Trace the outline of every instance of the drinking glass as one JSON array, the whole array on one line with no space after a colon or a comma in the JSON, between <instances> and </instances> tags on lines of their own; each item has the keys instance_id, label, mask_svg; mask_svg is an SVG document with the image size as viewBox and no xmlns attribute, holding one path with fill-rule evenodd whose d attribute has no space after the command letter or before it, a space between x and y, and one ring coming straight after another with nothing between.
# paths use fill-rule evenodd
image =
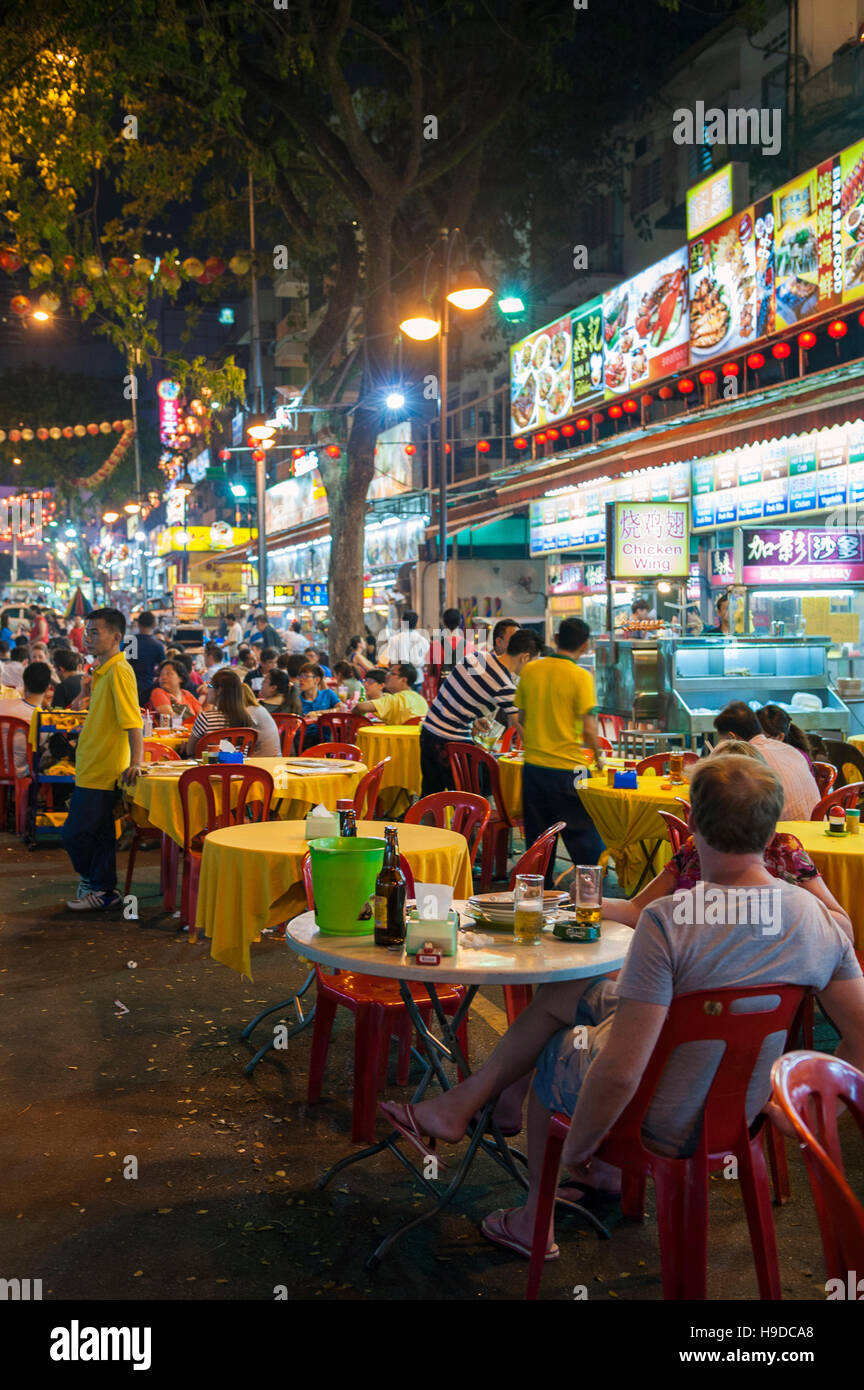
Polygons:
<instances>
[{"instance_id":1,"label":"drinking glass","mask_svg":"<svg viewBox=\"0 0 864 1390\"><path fill-rule=\"evenodd\" d=\"M182 730L183 726L183 715L172 714L171 719L171 726L173 730Z\"/></svg>"},{"instance_id":2,"label":"drinking glass","mask_svg":"<svg viewBox=\"0 0 864 1390\"><path fill-rule=\"evenodd\" d=\"M171 729L171 721L172 717L170 713L159 713L159 726L163 729Z\"/></svg>"},{"instance_id":3,"label":"drinking glass","mask_svg":"<svg viewBox=\"0 0 864 1390\"><path fill-rule=\"evenodd\" d=\"M573 898L577 923L582 926L599 929L602 913L602 889L603 871L599 865L578 865L575 871Z\"/></svg>"},{"instance_id":4,"label":"drinking glass","mask_svg":"<svg viewBox=\"0 0 864 1390\"><path fill-rule=\"evenodd\" d=\"M683 768L684 764L683 753L676 753L670 753L669 765L670 767L670 782L677 784L683 783Z\"/></svg>"},{"instance_id":5,"label":"drinking glass","mask_svg":"<svg viewBox=\"0 0 864 1390\"><path fill-rule=\"evenodd\" d=\"M514 897L515 914L514 919L514 936L516 941L522 944L536 945L540 943L543 924L544 886L544 876L532 874L519 874L516 878Z\"/></svg>"}]
</instances>

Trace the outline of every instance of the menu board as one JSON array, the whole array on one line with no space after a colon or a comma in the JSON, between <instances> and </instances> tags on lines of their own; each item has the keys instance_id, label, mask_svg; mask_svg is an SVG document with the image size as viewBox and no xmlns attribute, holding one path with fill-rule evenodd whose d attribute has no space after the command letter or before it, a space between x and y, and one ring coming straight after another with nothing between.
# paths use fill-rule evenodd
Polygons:
<instances>
[{"instance_id":1,"label":"menu board","mask_svg":"<svg viewBox=\"0 0 864 1390\"><path fill-rule=\"evenodd\" d=\"M602 297L598 296L579 309L573 314L571 326L573 353L573 402L603 396L604 350Z\"/></svg>"},{"instance_id":2,"label":"menu board","mask_svg":"<svg viewBox=\"0 0 864 1390\"><path fill-rule=\"evenodd\" d=\"M300 606L328 607L329 601L327 583L300 583Z\"/></svg>"},{"instance_id":3,"label":"menu board","mask_svg":"<svg viewBox=\"0 0 864 1390\"><path fill-rule=\"evenodd\" d=\"M666 503L618 501L612 505L613 529L612 545L607 545L607 563L612 558L611 577L617 579L637 579L661 576L668 578L689 578L688 506L686 502Z\"/></svg>"},{"instance_id":4,"label":"menu board","mask_svg":"<svg viewBox=\"0 0 864 1390\"><path fill-rule=\"evenodd\" d=\"M777 328L792 326L835 302L831 273L831 160L826 164L812 168L774 193L776 293L775 298Z\"/></svg>"},{"instance_id":5,"label":"menu board","mask_svg":"<svg viewBox=\"0 0 864 1390\"><path fill-rule=\"evenodd\" d=\"M773 329L773 216L769 199L760 204L748 207L689 244L689 305L691 362L697 363L713 356L746 347Z\"/></svg>"},{"instance_id":6,"label":"menu board","mask_svg":"<svg viewBox=\"0 0 864 1390\"><path fill-rule=\"evenodd\" d=\"M571 412L573 399L572 355L571 350L571 322L569 314L515 344L510 351L511 405L511 422L514 433L553 423Z\"/></svg>"},{"instance_id":7,"label":"menu board","mask_svg":"<svg viewBox=\"0 0 864 1390\"><path fill-rule=\"evenodd\" d=\"M681 248L603 296L605 359L604 377L607 399L687 367L689 359L689 333L687 251Z\"/></svg>"},{"instance_id":8,"label":"menu board","mask_svg":"<svg viewBox=\"0 0 864 1390\"><path fill-rule=\"evenodd\" d=\"M603 545L606 535L606 504L616 501L660 502L673 501L687 503L690 493L690 465L687 461L652 467L602 483L588 482L551 497L541 499L530 504L529 521L529 545L531 556Z\"/></svg>"},{"instance_id":9,"label":"menu board","mask_svg":"<svg viewBox=\"0 0 864 1390\"><path fill-rule=\"evenodd\" d=\"M864 141L860 141L835 157L834 163L840 165L840 189L839 218L834 221L835 228L839 224L839 245L834 250L842 255L843 275L842 302L847 303L864 295Z\"/></svg>"}]
</instances>

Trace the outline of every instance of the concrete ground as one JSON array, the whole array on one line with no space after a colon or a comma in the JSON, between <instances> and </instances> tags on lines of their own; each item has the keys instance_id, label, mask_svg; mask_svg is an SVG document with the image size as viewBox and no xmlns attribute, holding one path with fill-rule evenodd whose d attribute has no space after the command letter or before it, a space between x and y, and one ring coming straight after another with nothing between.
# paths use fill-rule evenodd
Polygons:
<instances>
[{"instance_id":1,"label":"concrete ground","mask_svg":"<svg viewBox=\"0 0 864 1390\"><path fill-rule=\"evenodd\" d=\"M405 1171L388 1152L350 1170L328 1190L315 1191L315 1179L335 1160L351 1151L352 1018L341 1010L334 1029L322 1102L311 1107L304 1101L311 1033L301 1034L275 1062L264 1060L250 1080L242 1072L252 1050L238 1039L241 1028L261 1007L290 993L305 974L290 949L270 938L253 948L253 984L209 959L207 944L191 946L159 908L157 852L139 855L140 922L126 921L120 913L81 920L62 907L76 880L59 847L28 852L9 835L0 837L0 1173L1 1277L42 1278L44 1298L59 1300L272 1300L280 1285L290 1297L328 1300L521 1299L528 1266L484 1240L477 1225L488 1210L517 1202L518 1190L488 1157L480 1157L454 1208L410 1233L371 1277L363 1259L389 1229L421 1208L421 1198ZM651 1187L645 1225L626 1221L611 1207L612 1240L600 1241L574 1216L559 1225L561 1259L544 1274L543 1298L570 1301L575 1286L584 1285L591 1300L659 1300L662 1290ZM785 1298L825 1300L822 1253L806 1174L789 1144L793 1201L775 1212ZM708 1295L714 1300L755 1299L756 1285L738 1184L716 1176L712 1181ZM469 1021L473 1064L485 1059L506 1025L500 990L478 995ZM852 1185L864 1190L861 1146L849 1153ZM390 1085L388 1095L409 1098L410 1090Z\"/></svg>"}]
</instances>

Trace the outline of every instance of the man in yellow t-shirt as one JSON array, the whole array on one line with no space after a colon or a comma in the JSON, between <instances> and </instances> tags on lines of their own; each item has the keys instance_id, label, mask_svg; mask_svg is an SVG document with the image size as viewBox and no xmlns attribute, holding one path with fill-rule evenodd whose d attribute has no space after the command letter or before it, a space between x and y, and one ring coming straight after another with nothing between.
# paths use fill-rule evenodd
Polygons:
<instances>
[{"instance_id":1,"label":"man in yellow t-shirt","mask_svg":"<svg viewBox=\"0 0 864 1390\"><path fill-rule=\"evenodd\" d=\"M122 646L127 621L119 609L103 608L90 613L85 626L85 644L97 663L91 677L85 677L80 700L90 699L86 718L77 744L74 788L62 834L64 845L81 880L77 898L66 902L67 909L82 913L120 906L121 898L116 892L115 809L118 781L125 783L135 780L143 762L142 722L135 675Z\"/></svg>"},{"instance_id":2,"label":"man in yellow t-shirt","mask_svg":"<svg viewBox=\"0 0 864 1390\"><path fill-rule=\"evenodd\" d=\"M556 654L530 663L521 674L514 701L518 710L524 750L523 781L523 806L525 841L529 848L554 822L565 821L562 837L573 864L596 864L604 847L597 830L579 798L578 788L592 758L602 769L602 755L597 739L596 700L593 676L577 663L590 641L590 629L580 618L565 619L556 638ZM554 887L554 853L546 877L547 887Z\"/></svg>"},{"instance_id":3,"label":"man in yellow t-shirt","mask_svg":"<svg viewBox=\"0 0 864 1390\"><path fill-rule=\"evenodd\" d=\"M417 669L411 662L395 662L390 667L384 682L384 694L377 698L361 702L356 707L357 712L377 715L386 725L401 725L418 716L424 718L428 712L428 705L424 697L413 689L418 679Z\"/></svg>"}]
</instances>

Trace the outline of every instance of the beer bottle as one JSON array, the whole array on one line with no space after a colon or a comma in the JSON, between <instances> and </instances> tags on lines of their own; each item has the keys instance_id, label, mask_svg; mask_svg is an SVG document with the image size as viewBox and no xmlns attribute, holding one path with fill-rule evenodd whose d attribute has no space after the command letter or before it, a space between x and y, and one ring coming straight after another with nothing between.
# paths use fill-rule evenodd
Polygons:
<instances>
[{"instance_id":1,"label":"beer bottle","mask_svg":"<svg viewBox=\"0 0 864 1390\"><path fill-rule=\"evenodd\" d=\"M356 822L353 809L353 801L349 799L338 799L336 807L339 818L339 836L356 836Z\"/></svg>"},{"instance_id":2,"label":"beer bottle","mask_svg":"<svg viewBox=\"0 0 864 1390\"><path fill-rule=\"evenodd\" d=\"M407 887L405 875L399 866L399 855L396 825L385 826L385 847L382 868L376 880L374 904L374 940L376 946L401 945L405 939L405 907Z\"/></svg>"}]
</instances>

